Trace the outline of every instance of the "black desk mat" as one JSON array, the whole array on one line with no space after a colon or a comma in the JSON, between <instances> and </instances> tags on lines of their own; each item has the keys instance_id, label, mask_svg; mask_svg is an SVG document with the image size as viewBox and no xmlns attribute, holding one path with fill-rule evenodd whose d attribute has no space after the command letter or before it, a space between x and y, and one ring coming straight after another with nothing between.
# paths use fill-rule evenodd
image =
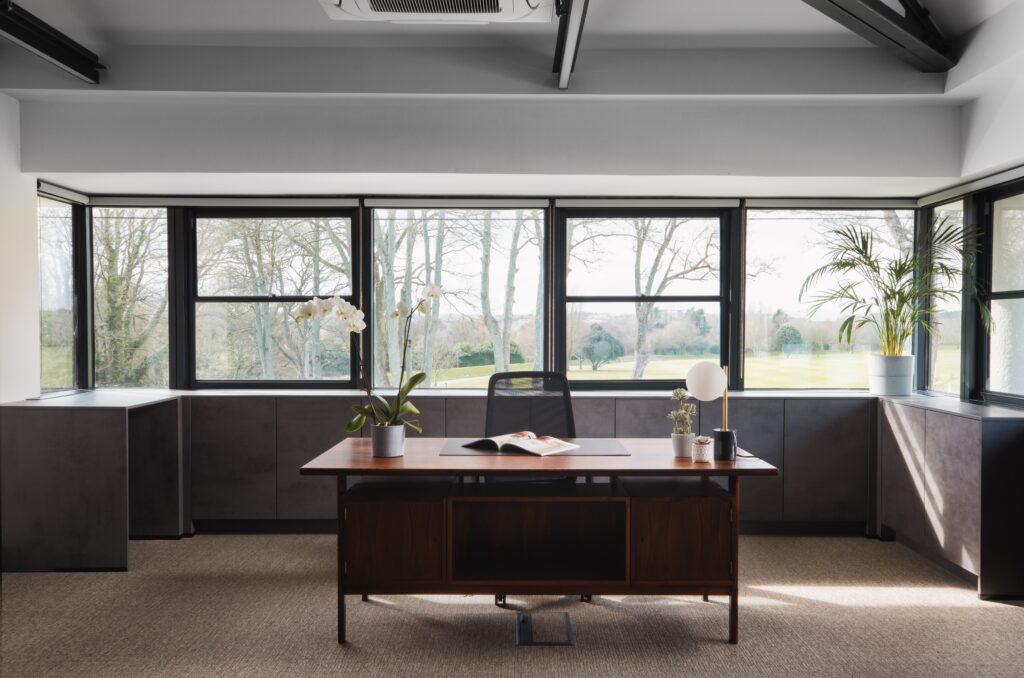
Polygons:
<instances>
[{"instance_id":1,"label":"black desk mat","mask_svg":"<svg viewBox=\"0 0 1024 678\"><path fill-rule=\"evenodd\" d=\"M573 442L581 447L556 454L547 456L631 456L619 440L611 439L574 439ZM450 439L445 442L439 454L443 456L533 456L528 453L516 452L500 452L489 450L481 450L466 448L462 446L477 439Z\"/></svg>"}]
</instances>

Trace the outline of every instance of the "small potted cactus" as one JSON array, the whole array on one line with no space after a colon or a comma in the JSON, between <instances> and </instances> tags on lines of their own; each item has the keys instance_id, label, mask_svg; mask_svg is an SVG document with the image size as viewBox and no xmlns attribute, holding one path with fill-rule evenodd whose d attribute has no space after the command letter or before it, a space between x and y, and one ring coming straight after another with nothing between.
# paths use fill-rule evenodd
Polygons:
<instances>
[{"instance_id":1,"label":"small potted cactus","mask_svg":"<svg viewBox=\"0 0 1024 678\"><path fill-rule=\"evenodd\" d=\"M667 415L673 426L671 437L674 453L677 458L691 458L694 436L692 429L693 418L696 416L697 408L695 404L687 402L689 395L683 388L673 390L671 398L676 404L676 408Z\"/></svg>"},{"instance_id":2,"label":"small potted cactus","mask_svg":"<svg viewBox=\"0 0 1024 678\"><path fill-rule=\"evenodd\" d=\"M700 435L696 437L693 442L693 462L698 463L710 463L714 458L714 452L713 439L709 436Z\"/></svg>"}]
</instances>

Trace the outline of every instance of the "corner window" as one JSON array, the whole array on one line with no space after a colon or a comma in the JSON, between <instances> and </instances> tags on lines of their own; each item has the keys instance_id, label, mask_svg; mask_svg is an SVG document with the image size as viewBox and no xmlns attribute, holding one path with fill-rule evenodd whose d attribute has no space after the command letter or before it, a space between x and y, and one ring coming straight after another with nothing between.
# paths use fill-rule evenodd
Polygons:
<instances>
[{"instance_id":1,"label":"corner window","mask_svg":"<svg viewBox=\"0 0 1024 678\"><path fill-rule=\"evenodd\" d=\"M935 328L929 337L928 357L929 359L927 389L936 391L959 394L961 381L961 343L962 329L961 325L962 307L959 292L955 299L934 299L936 313L934 317ZM964 204L962 200L933 208L931 228L933 230L943 225L964 228ZM961 276L954 281L942 281L942 285L952 291L959 291L962 287Z\"/></svg>"},{"instance_id":2,"label":"corner window","mask_svg":"<svg viewBox=\"0 0 1024 678\"><path fill-rule=\"evenodd\" d=\"M340 327L341 320L329 317L300 324L294 320L297 305L314 297L339 296L356 304L353 263L353 212L208 210L195 213L194 378L199 384L314 382L348 382L351 378L354 337Z\"/></svg>"},{"instance_id":3,"label":"corner window","mask_svg":"<svg viewBox=\"0 0 1024 678\"><path fill-rule=\"evenodd\" d=\"M74 254L73 239L74 229L73 208L71 204L39 196L38 204L40 311L40 365L41 388L43 392L75 389L75 375Z\"/></svg>"},{"instance_id":4,"label":"corner window","mask_svg":"<svg viewBox=\"0 0 1024 678\"><path fill-rule=\"evenodd\" d=\"M744 387L752 388L866 388L868 384L866 359L869 354L880 352L880 339L868 326L855 331L851 345L839 343L839 328L843 316L839 305L830 305L811 317L810 310L812 300L806 296L801 301L800 291L806 276L826 261L827 253L826 232L837 227L850 226L870 230L876 238L876 245L881 251L894 254L913 247L914 210L780 210L752 209L747 211L746 258L746 293L744 327Z\"/></svg>"},{"instance_id":5,"label":"corner window","mask_svg":"<svg viewBox=\"0 0 1024 678\"><path fill-rule=\"evenodd\" d=\"M722 219L718 213L649 211L616 212L572 208L563 212L565 281L564 316L564 365L569 379L578 382L682 381L691 364L703 360L722 361L724 302L722 290Z\"/></svg>"},{"instance_id":6,"label":"corner window","mask_svg":"<svg viewBox=\"0 0 1024 678\"><path fill-rule=\"evenodd\" d=\"M92 208L94 366L96 387L168 387L168 237L166 208Z\"/></svg>"},{"instance_id":7,"label":"corner window","mask_svg":"<svg viewBox=\"0 0 1024 678\"><path fill-rule=\"evenodd\" d=\"M991 307L992 325L989 346L989 375L988 390L1003 394L1024 395L1024 265L1024 194L995 201L993 206Z\"/></svg>"}]
</instances>

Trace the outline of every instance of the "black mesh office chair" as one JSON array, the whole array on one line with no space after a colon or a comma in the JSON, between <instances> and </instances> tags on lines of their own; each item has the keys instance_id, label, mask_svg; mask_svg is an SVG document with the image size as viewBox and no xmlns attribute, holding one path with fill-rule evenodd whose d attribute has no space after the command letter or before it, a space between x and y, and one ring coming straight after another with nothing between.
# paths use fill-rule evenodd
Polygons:
<instances>
[{"instance_id":1,"label":"black mesh office chair","mask_svg":"<svg viewBox=\"0 0 1024 678\"><path fill-rule=\"evenodd\" d=\"M576 438L576 433L568 381L563 374L539 371L535 372L512 372L496 373L489 378L485 430L485 437L525 430L530 430L537 434L566 438Z\"/></svg>"},{"instance_id":2,"label":"black mesh office chair","mask_svg":"<svg viewBox=\"0 0 1024 678\"><path fill-rule=\"evenodd\" d=\"M493 374L489 381L486 413L485 436L492 436L527 430L539 435L547 435L563 438L576 438L576 432L569 386L566 376L560 373L538 371L534 372L506 372ZM546 478L519 476L511 478L488 477L486 482L533 483L560 483L571 485L575 483L574 477ZM495 605L505 605L505 594L495 594ZM581 599L589 602L591 595L582 595Z\"/></svg>"}]
</instances>

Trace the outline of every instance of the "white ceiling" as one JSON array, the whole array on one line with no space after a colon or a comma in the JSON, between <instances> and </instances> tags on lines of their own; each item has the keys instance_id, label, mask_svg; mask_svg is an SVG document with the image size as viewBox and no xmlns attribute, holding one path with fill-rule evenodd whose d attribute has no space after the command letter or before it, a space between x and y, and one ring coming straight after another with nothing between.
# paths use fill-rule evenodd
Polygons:
<instances>
[{"instance_id":1,"label":"white ceiling","mask_svg":"<svg viewBox=\"0 0 1024 678\"><path fill-rule=\"evenodd\" d=\"M19 0L19 4L82 42L97 49L113 45L245 45L268 46L485 46L546 45L555 39L555 23L475 26L418 26L331 21L316 0ZM583 47L848 47L868 44L800 0L590 0ZM926 0L940 26L951 36L959 36L1014 0Z\"/></svg>"}]
</instances>

